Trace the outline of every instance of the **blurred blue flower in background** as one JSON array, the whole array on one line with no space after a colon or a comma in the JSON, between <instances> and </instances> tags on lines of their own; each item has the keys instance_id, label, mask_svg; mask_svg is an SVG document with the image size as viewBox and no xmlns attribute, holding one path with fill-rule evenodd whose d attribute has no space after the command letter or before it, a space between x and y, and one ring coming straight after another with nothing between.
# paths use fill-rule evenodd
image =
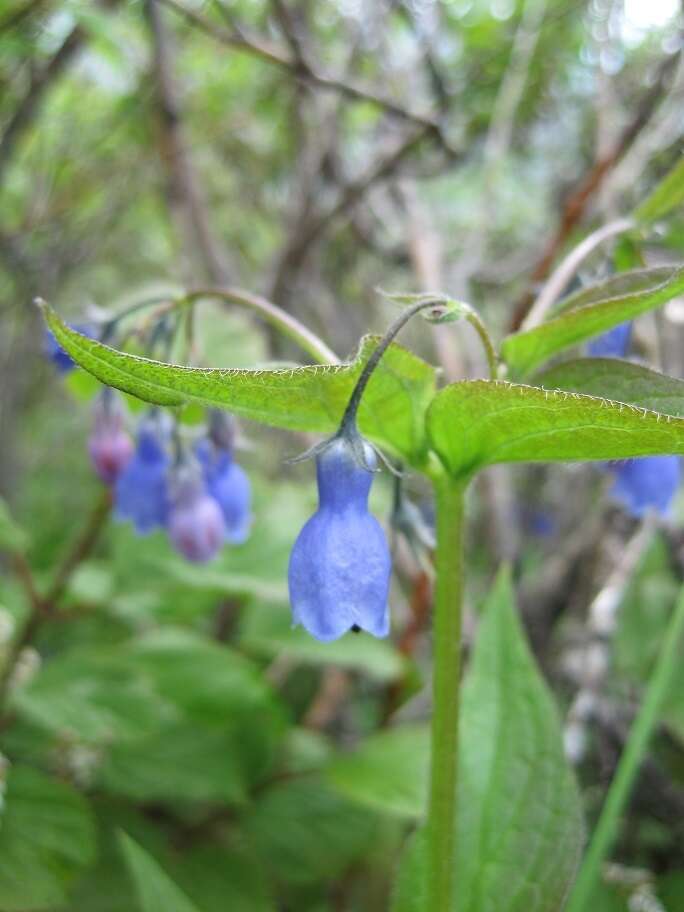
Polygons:
<instances>
[{"instance_id":1,"label":"blurred blue flower in background","mask_svg":"<svg viewBox=\"0 0 684 912\"><path fill-rule=\"evenodd\" d=\"M587 350L589 355L595 357L625 357L630 346L632 327L632 322L630 321L617 326L588 343Z\"/></svg>"},{"instance_id":2,"label":"blurred blue flower in background","mask_svg":"<svg viewBox=\"0 0 684 912\"><path fill-rule=\"evenodd\" d=\"M348 440L338 437L317 456L319 507L300 532L290 557L288 580L294 623L303 625L316 639L323 641L335 640L350 629L363 629L378 637L386 636L389 631L388 597L391 567L391 558L383 528L368 511L367 502L373 476L372 472L360 465ZM371 446L364 442L365 461L371 470L377 464Z\"/></svg>"},{"instance_id":3,"label":"blurred blue flower in background","mask_svg":"<svg viewBox=\"0 0 684 912\"><path fill-rule=\"evenodd\" d=\"M139 428L135 453L117 480L115 488L114 502L115 514L118 518L130 520L139 534L143 535L166 523L169 508L168 475L170 461L165 445L165 433L157 416L151 415L143 419Z\"/></svg>"},{"instance_id":4,"label":"blurred blue flower in background","mask_svg":"<svg viewBox=\"0 0 684 912\"><path fill-rule=\"evenodd\" d=\"M664 517L668 515L680 482L681 472L680 458L676 456L653 456L610 463L607 468L614 474L614 481L609 494L626 509L631 516L640 517L652 510Z\"/></svg>"},{"instance_id":5,"label":"blurred blue flower in background","mask_svg":"<svg viewBox=\"0 0 684 912\"><path fill-rule=\"evenodd\" d=\"M251 503L251 486L248 477L244 471L234 460L233 452L235 431L233 419L227 414L222 412L213 412L210 416L209 435L196 445L195 452L201 464L208 492L218 503L222 511L225 527L225 540L231 544L241 544L247 539L252 522Z\"/></svg>"},{"instance_id":6,"label":"blurred blue flower in background","mask_svg":"<svg viewBox=\"0 0 684 912\"><path fill-rule=\"evenodd\" d=\"M172 470L169 483L170 505L167 522L167 530L172 544L177 551L189 560L196 563L205 563L217 555L225 539L225 525L220 507L216 500L208 494L200 466L195 459L187 458Z\"/></svg>"},{"instance_id":7,"label":"blurred blue flower in background","mask_svg":"<svg viewBox=\"0 0 684 912\"><path fill-rule=\"evenodd\" d=\"M71 357L60 345L52 332L47 328L44 333L43 351L45 355L54 365L60 373L68 373L75 367L75 363ZM70 328L88 337L93 339L97 337L97 332L93 326L86 324L69 324Z\"/></svg>"}]
</instances>

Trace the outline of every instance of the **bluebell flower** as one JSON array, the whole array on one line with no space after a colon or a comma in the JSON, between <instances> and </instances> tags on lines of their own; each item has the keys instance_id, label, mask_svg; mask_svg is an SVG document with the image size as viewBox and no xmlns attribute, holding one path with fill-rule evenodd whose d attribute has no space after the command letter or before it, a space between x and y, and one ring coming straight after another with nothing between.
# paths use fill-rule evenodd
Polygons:
<instances>
[{"instance_id":1,"label":"bluebell flower","mask_svg":"<svg viewBox=\"0 0 684 912\"><path fill-rule=\"evenodd\" d=\"M680 483L681 469L679 457L666 455L639 458L610 463L609 470L614 474L614 482L610 491L611 496L623 506L628 513L635 517L640 517L652 510L665 517L669 514L671 505Z\"/></svg>"},{"instance_id":2,"label":"bluebell flower","mask_svg":"<svg viewBox=\"0 0 684 912\"><path fill-rule=\"evenodd\" d=\"M132 457L134 448L133 442L125 427L125 414L121 398L111 388L105 388L96 401L93 412L93 426L88 442L90 457L96 472L102 481L108 485L113 485Z\"/></svg>"},{"instance_id":3,"label":"bluebell flower","mask_svg":"<svg viewBox=\"0 0 684 912\"><path fill-rule=\"evenodd\" d=\"M388 595L391 567L391 558L383 528L369 512L367 504L376 458L370 446L363 442L366 467L360 464L351 443L343 437L337 437L316 457L319 498L318 510L305 524L296 541L290 558L288 578L294 624L301 624L319 641L332 641L351 629L362 629L382 638L389 633Z\"/></svg>"},{"instance_id":4,"label":"bluebell flower","mask_svg":"<svg viewBox=\"0 0 684 912\"><path fill-rule=\"evenodd\" d=\"M130 520L139 534L145 535L157 527L165 525L169 508L168 479L169 457L165 447L164 434L159 422L153 416L142 420L138 433L136 450L131 460L116 481L114 496L115 515L119 518Z\"/></svg>"},{"instance_id":5,"label":"bluebell flower","mask_svg":"<svg viewBox=\"0 0 684 912\"><path fill-rule=\"evenodd\" d=\"M632 326L632 322L630 321L619 325L599 336L588 344L587 349L589 355L595 357L625 357L630 346Z\"/></svg>"},{"instance_id":6,"label":"bluebell flower","mask_svg":"<svg viewBox=\"0 0 684 912\"><path fill-rule=\"evenodd\" d=\"M234 460L231 450L219 448L212 440L206 438L197 444L195 451L202 467L207 490L220 506L223 516L225 528L225 541L231 544L240 544L247 540L252 520L251 507L251 485L245 472Z\"/></svg>"},{"instance_id":7,"label":"bluebell flower","mask_svg":"<svg viewBox=\"0 0 684 912\"><path fill-rule=\"evenodd\" d=\"M68 373L75 367L75 363L71 357L60 345L51 330L45 328L43 347L44 353L57 369L59 373ZM91 326L87 324L68 324L70 328L90 338L96 338L96 330Z\"/></svg>"},{"instance_id":8,"label":"bluebell flower","mask_svg":"<svg viewBox=\"0 0 684 912\"><path fill-rule=\"evenodd\" d=\"M175 468L170 478L170 506L167 521L167 528L170 540L175 549L190 561L197 563L205 563L217 555L225 539L225 526L220 506L217 502L207 491L200 467L194 459L185 461Z\"/></svg>"}]
</instances>

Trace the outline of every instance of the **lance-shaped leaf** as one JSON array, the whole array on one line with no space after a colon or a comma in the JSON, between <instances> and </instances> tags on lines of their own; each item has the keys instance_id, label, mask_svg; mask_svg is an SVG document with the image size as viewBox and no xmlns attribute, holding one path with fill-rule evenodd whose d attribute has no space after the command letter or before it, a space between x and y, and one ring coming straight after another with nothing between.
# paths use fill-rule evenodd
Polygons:
<instances>
[{"instance_id":1,"label":"lance-shaped leaf","mask_svg":"<svg viewBox=\"0 0 684 912\"><path fill-rule=\"evenodd\" d=\"M272 369L208 369L167 364L118 351L88 338L69 328L50 307L44 307L45 319L60 345L84 368L103 382L154 404L176 406L188 403L227 409L237 415L274 426L295 430L328 433L335 431L357 378L378 341L376 337L365 337L354 360L344 364ZM414 465L421 465L426 449L424 419L426 410L435 390L435 368L401 346L393 344L384 355L365 392L359 412L359 424L363 433Z\"/></svg>"},{"instance_id":2,"label":"lance-shaped leaf","mask_svg":"<svg viewBox=\"0 0 684 912\"><path fill-rule=\"evenodd\" d=\"M456 475L468 475L487 465L506 462L575 461L606 460L660 454L684 454L684 419L610 400L564 391L556 391L502 381L473 380L452 384L437 394L428 412L428 434L433 446L450 472Z\"/></svg>"},{"instance_id":3,"label":"lance-shaped leaf","mask_svg":"<svg viewBox=\"0 0 684 912\"><path fill-rule=\"evenodd\" d=\"M556 365L538 374L533 378L535 385L550 389L561 389L619 401L680 418L684 418L684 381L670 377L639 365L613 358L586 358L573 360Z\"/></svg>"},{"instance_id":4,"label":"lance-shaped leaf","mask_svg":"<svg viewBox=\"0 0 684 912\"><path fill-rule=\"evenodd\" d=\"M580 797L571 771L564 758L559 722L553 698L537 669L516 614L509 573L501 572L490 594L462 691L455 870L456 895L453 907L439 912L560 912L564 899L576 869L584 836ZM392 912L425 912L425 900L426 859L422 831L400 866Z\"/></svg>"},{"instance_id":5,"label":"lance-shaped leaf","mask_svg":"<svg viewBox=\"0 0 684 912\"><path fill-rule=\"evenodd\" d=\"M684 202L684 156L681 156L673 167L657 185L651 193L637 208L634 213L634 218L643 223L647 223L663 217L680 205Z\"/></svg>"},{"instance_id":6,"label":"lance-shaped leaf","mask_svg":"<svg viewBox=\"0 0 684 912\"><path fill-rule=\"evenodd\" d=\"M535 328L506 337L502 345L502 355L510 367L520 376L528 373L555 354L661 305L684 291L684 267L658 267L651 269L633 271L618 275L566 298L558 307L556 316Z\"/></svg>"}]
</instances>

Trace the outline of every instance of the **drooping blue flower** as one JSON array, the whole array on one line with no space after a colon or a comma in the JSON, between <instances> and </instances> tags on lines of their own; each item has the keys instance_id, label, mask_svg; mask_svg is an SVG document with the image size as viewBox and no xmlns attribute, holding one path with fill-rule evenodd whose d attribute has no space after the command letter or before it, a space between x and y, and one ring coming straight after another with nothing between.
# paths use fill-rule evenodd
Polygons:
<instances>
[{"instance_id":1,"label":"drooping blue flower","mask_svg":"<svg viewBox=\"0 0 684 912\"><path fill-rule=\"evenodd\" d=\"M45 328L44 337L43 348L45 356L52 362L57 369L59 373L68 373L75 367L75 363L71 357L60 345L51 330ZM87 324L67 324L74 330L90 338L96 338L97 334L95 328Z\"/></svg>"},{"instance_id":2,"label":"drooping blue flower","mask_svg":"<svg viewBox=\"0 0 684 912\"><path fill-rule=\"evenodd\" d=\"M93 426L88 442L88 446L91 460L97 474L106 485L113 485L132 457L134 448L132 440L125 427L125 415L122 400L112 389L106 387L96 401L93 412Z\"/></svg>"},{"instance_id":3,"label":"drooping blue flower","mask_svg":"<svg viewBox=\"0 0 684 912\"><path fill-rule=\"evenodd\" d=\"M615 477L610 492L611 496L623 506L628 513L635 517L640 517L652 510L665 517L668 515L681 478L681 465L679 457L666 455L637 458L611 463L608 467Z\"/></svg>"},{"instance_id":4,"label":"drooping blue flower","mask_svg":"<svg viewBox=\"0 0 684 912\"><path fill-rule=\"evenodd\" d=\"M117 480L114 495L115 514L118 518L130 520L139 534L146 535L156 527L165 526L169 508L168 477L169 457L164 444L164 434L159 422L151 416L142 420L138 433L136 450L132 458Z\"/></svg>"},{"instance_id":5,"label":"drooping blue flower","mask_svg":"<svg viewBox=\"0 0 684 912\"><path fill-rule=\"evenodd\" d=\"M597 337L588 344L587 349L589 355L593 357L625 357L630 346L632 326L632 322L630 321L619 325Z\"/></svg>"},{"instance_id":6,"label":"drooping blue flower","mask_svg":"<svg viewBox=\"0 0 684 912\"><path fill-rule=\"evenodd\" d=\"M199 464L194 459L185 461L175 468L170 477L170 505L167 522L167 528L170 540L175 549L190 561L197 563L204 563L214 558L218 553L225 539L225 526L220 506L217 502L207 491Z\"/></svg>"},{"instance_id":7,"label":"drooping blue flower","mask_svg":"<svg viewBox=\"0 0 684 912\"><path fill-rule=\"evenodd\" d=\"M247 540L252 520L251 507L251 485L245 472L234 460L231 450L218 447L211 439L206 438L197 444L195 452L202 466L204 477L208 492L218 503L222 511L225 528L225 541L231 544L240 544Z\"/></svg>"},{"instance_id":8,"label":"drooping blue flower","mask_svg":"<svg viewBox=\"0 0 684 912\"><path fill-rule=\"evenodd\" d=\"M351 629L362 629L378 637L385 637L389 631L388 595L391 569L391 558L383 528L369 512L367 504L376 458L370 446L363 442L366 467L360 464L350 442L343 437L337 437L316 457L319 498L318 510L305 524L296 541L290 559L288 577L294 624L301 624L319 641L332 641Z\"/></svg>"}]
</instances>

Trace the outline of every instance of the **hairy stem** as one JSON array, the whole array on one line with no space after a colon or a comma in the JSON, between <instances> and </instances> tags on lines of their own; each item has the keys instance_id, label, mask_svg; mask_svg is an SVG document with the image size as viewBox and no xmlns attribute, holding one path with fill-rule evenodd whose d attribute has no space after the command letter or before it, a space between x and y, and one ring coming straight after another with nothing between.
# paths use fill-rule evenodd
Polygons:
<instances>
[{"instance_id":1,"label":"hairy stem","mask_svg":"<svg viewBox=\"0 0 684 912\"><path fill-rule=\"evenodd\" d=\"M340 360L334 352L315 334L293 316L259 295L235 288L206 288L190 291L182 301L191 305L201 298L215 298L227 304L237 305L253 310L283 335L293 341L314 358L316 362L324 364L338 364Z\"/></svg>"},{"instance_id":2,"label":"hairy stem","mask_svg":"<svg viewBox=\"0 0 684 912\"><path fill-rule=\"evenodd\" d=\"M684 588L671 617L642 705L630 731L629 736L607 795L600 817L578 875L566 912L582 912L589 907L588 903L599 878L601 866L612 848L626 804L629 798L640 767L647 751L652 732L658 721L661 707L678 661L678 648L684 632Z\"/></svg>"},{"instance_id":3,"label":"hairy stem","mask_svg":"<svg viewBox=\"0 0 684 912\"><path fill-rule=\"evenodd\" d=\"M437 516L437 545L435 559L436 579L433 628L434 650L432 735L431 742L431 772L427 827L428 849L427 888L425 912L447 911L453 908L455 891L456 820L460 671L460 658L463 570L464 481L452 479L442 472L433 479Z\"/></svg>"}]
</instances>

